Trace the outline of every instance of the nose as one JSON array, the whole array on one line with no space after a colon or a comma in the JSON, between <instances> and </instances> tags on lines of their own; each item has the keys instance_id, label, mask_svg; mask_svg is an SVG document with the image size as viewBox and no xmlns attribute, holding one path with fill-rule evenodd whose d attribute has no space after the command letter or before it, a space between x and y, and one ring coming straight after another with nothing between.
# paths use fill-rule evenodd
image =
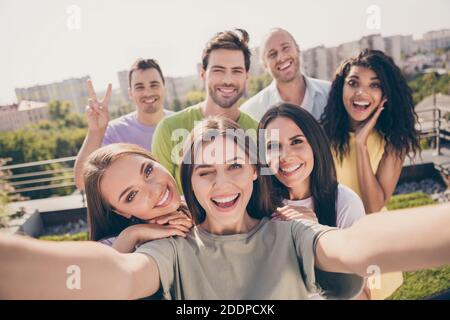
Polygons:
<instances>
[{"instance_id":1,"label":"nose","mask_svg":"<svg viewBox=\"0 0 450 320\"><path fill-rule=\"evenodd\" d=\"M223 77L222 81L224 85L231 85L232 83L232 77L230 72L225 72L224 76Z\"/></svg>"},{"instance_id":2,"label":"nose","mask_svg":"<svg viewBox=\"0 0 450 320\"><path fill-rule=\"evenodd\" d=\"M214 186L218 188L222 188L226 186L230 183L230 179L229 175L224 171L226 170L218 170L218 171L215 176Z\"/></svg>"},{"instance_id":3,"label":"nose","mask_svg":"<svg viewBox=\"0 0 450 320\"><path fill-rule=\"evenodd\" d=\"M283 162L288 162L291 157L291 153L289 148L287 147L285 147L279 150L280 154L279 152L280 156L280 163Z\"/></svg>"}]
</instances>

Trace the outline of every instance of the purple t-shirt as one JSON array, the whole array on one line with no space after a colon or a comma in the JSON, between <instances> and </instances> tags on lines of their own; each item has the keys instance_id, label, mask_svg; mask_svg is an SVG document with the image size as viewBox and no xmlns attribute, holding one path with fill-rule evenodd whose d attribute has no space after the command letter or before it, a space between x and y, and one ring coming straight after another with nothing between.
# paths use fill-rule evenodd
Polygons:
<instances>
[{"instance_id":1,"label":"purple t-shirt","mask_svg":"<svg viewBox=\"0 0 450 320\"><path fill-rule=\"evenodd\" d=\"M156 126L149 126L139 123L137 119L137 112L135 111L108 122L109 123L103 140L102 146L108 145L114 143L131 143L136 144L150 151L151 149L152 137ZM164 110L165 116L169 116L174 111Z\"/></svg>"}]
</instances>

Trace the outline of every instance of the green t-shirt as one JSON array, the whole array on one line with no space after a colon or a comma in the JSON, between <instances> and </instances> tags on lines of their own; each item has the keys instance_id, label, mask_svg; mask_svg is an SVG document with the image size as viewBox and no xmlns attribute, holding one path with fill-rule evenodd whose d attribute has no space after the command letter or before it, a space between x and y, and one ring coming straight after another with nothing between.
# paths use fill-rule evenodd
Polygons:
<instances>
[{"instance_id":1,"label":"green t-shirt","mask_svg":"<svg viewBox=\"0 0 450 320\"><path fill-rule=\"evenodd\" d=\"M170 173L175 179L180 193L183 194L179 170L180 156L183 146L184 140L193 129L197 123L204 119L200 109L200 104L197 104L167 117L160 121L153 136L152 149L152 153L156 158ZM256 138L256 130L259 123L247 114L241 111L237 122L242 129L246 130L251 129L255 129L253 137Z\"/></svg>"},{"instance_id":2,"label":"green t-shirt","mask_svg":"<svg viewBox=\"0 0 450 320\"><path fill-rule=\"evenodd\" d=\"M320 293L327 299L349 299L357 295L363 287L363 278L357 275L325 272L314 267L316 242L326 232L336 229L307 221L273 221L263 218L249 233L230 235L218 235L210 234L200 227L193 227L186 238L174 237L147 242L138 248L136 252L146 254L155 260L159 269L161 286L164 299L239 299L243 300L286 299L307 299L312 295Z\"/></svg>"}]
</instances>

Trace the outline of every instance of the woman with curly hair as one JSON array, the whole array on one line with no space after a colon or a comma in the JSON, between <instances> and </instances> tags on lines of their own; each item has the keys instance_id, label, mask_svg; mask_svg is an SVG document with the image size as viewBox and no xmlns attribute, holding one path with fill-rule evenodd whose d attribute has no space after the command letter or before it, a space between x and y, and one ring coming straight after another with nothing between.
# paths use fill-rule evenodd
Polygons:
<instances>
[{"instance_id":1,"label":"woman with curly hair","mask_svg":"<svg viewBox=\"0 0 450 320\"><path fill-rule=\"evenodd\" d=\"M356 56L344 61L338 69L332 84L328 102L321 120L323 126L330 141L336 166L338 181L354 190L362 199L367 214L377 212L383 209L393 193L401 173L404 160L407 154L415 154L419 150L418 133L415 128L415 122L417 118L414 108L412 93L399 67L395 65L393 59L380 51L365 49ZM393 283L401 284L401 277L396 277L397 281L393 280L389 282L392 288L398 286ZM386 283L385 289L390 286Z\"/></svg>"}]
</instances>

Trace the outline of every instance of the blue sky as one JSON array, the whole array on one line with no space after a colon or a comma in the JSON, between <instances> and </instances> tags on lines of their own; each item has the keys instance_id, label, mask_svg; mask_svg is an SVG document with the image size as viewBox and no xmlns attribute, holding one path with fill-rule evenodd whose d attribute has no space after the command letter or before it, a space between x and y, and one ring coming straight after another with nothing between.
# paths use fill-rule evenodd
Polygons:
<instances>
[{"instance_id":1,"label":"blue sky","mask_svg":"<svg viewBox=\"0 0 450 320\"><path fill-rule=\"evenodd\" d=\"M394 1L344 0L339 1L325 0L306 1L292 0L229 0L225 1L207 0L137 0L133 1L107 0L98 1L78 0L41 0L37 1L11 0L0 0L0 104L15 102L14 88L31 86L90 74L98 88L106 87L107 82L112 82L114 87L118 86L116 71L126 69L136 57L150 57L158 59L166 76L180 76L194 74L205 42L216 32L237 27L246 29L250 33L251 47L258 46L264 33L273 26L287 28L297 39L303 50L319 45L331 46L358 39L363 35L379 33L385 36L397 34L412 34L416 39L427 31L450 28L450 0L398 0ZM366 25L369 15L366 11L372 4L380 7L381 26L380 30L369 30ZM76 5L80 10L80 29L72 30L67 27L69 21L74 21L66 10L71 5Z\"/></svg>"}]
</instances>

